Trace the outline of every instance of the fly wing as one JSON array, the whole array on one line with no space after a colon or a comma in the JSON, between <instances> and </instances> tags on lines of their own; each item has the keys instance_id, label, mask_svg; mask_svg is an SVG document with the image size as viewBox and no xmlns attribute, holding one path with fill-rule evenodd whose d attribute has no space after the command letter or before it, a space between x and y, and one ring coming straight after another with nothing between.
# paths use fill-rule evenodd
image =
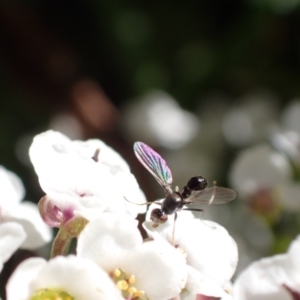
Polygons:
<instances>
[{"instance_id":1,"label":"fly wing","mask_svg":"<svg viewBox=\"0 0 300 300\"><path fill-rule=\"evenodd\" d=\"M141 142L134 142L134 153L138 159L149 172L153 175L160 185L164 188L167 193L171 193L172 191L171 187L172 179L172 174L164 159L156 152L147 145Z\"/></svg>"},{"instance_id":2,"label":"fly wing","mask_svg":"<svg viewBox=\"0 0 300 300\"><path fill-rule=\"evenodd\" d=\"M190 207L196 207L200 204L224 204L234 200L237 196L237 192L235 190L227 188L215 186L202 190L193 192L185 201L189 206Z\"/></svg>"}]
</instances>

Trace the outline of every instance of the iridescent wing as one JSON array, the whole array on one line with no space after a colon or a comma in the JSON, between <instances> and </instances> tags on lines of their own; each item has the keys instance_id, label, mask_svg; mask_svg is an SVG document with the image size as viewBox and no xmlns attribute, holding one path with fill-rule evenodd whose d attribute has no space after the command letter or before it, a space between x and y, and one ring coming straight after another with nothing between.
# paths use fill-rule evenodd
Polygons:
<instances>
[{"instance_id":1,"label":"iridescent wing","mask_svg":"<svg viewBox=\"0 0 300 300\"><path fill-rule=\"evenodd\" d=\"M144 143L140 142L135 142L133 147L135 154L138 159L143 165L155 178L158 182L164 189L168 193L172 192L171 186L172 180L172 176L171 172L164 159L156 152Z\"/></svg>"},{"instance_id":2,"label":"iridescent wing","mask_svg":"<svg viewBox=\"0 0 300 300\"><path fill-rule=\"evenodd\" d=\"M234 200L237 196L237 192L235 190L227 188L215 186L212 187L208 188L204 190L192 192L192 193L186 200L185 198L185 203L186 205L187 203L190 208L199 206L199 204L224 204Z\"/></svg>"}]
</instances>

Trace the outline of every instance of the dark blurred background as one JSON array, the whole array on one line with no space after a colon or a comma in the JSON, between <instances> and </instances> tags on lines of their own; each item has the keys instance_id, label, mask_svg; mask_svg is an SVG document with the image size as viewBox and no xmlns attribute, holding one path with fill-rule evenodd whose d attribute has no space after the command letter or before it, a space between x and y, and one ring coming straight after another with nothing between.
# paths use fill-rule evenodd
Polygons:
<instances>
[{"instance_id":1,"label":"dark blurred background","mask_svg":"<svg viewBox=\"0 0 300 300\"><path fill-rule=\"evenodd\" d=\"M26 198L36 202L43 195L29 161L28 149L34 135L50 128L61 131L73 139L101 138L126 158L149 200L164 196L159 186L139 164L133 155L132 144L135 140L141 140L148 143L166 158L173 172L175 184L185 185L190 176L200 173L221 185L237 187L229 180L231 167L239 153L262 142L267 144L287 157L293 171L292 179L295 184L298 180L298 160L288 152L288 146L274 143L273 137L288 126L290 118L289 112L299 112L300 83L300 0L270 0L148 1L42 0L22 1L0 1L0 164L22 177L27 193ZM237 240L250 239L250 245L242 241L242 249L255 249L245 259L245 265L254 258L274 252L284 251L300 228L298 212L287 213L281 208L273 219L259 211L259 219L268 232L259 239L269 241L256 249L255 234L232 233ZM239 203L216 213L218 219L230 228L236 228L234 214L247 204L238 198ZM260 201L272 201L265 195L256 195ZM292 124L300 130L297 113ZM300 147L295 141L290 141L298 154Z\"/></svg>"},{"instance_id":2,"label":"dark blurred background","mask_svg":"<svg viewBox=\"0 0 300 300\"><path fill-rule=\"evenodd\" d=\"M299 77L300 39L298 31L300 25L299 10L299 1L292 0L230 1L219 0L205 1L76 1L1 1L0 6L0 77L1 100L0 105L0 152L2 164L19 174L25 182L30 196L32 192L27 169L16 158L16 153L22 161L20 147L26 143L26 138L48 128L53 117L67 115L75 118L79 125L82 138L99 137L109 141L117 147L121 140L118 124L121 109L136 98L152 89L162 89L175 97L182 107L193 112L209 102L207 95L219 95L232 103L238 103L240 97L257 88L266 88L279 97L279 107L300 94ZM220 103L215 102L216 110Z\"/></svg>"}]
</instances>

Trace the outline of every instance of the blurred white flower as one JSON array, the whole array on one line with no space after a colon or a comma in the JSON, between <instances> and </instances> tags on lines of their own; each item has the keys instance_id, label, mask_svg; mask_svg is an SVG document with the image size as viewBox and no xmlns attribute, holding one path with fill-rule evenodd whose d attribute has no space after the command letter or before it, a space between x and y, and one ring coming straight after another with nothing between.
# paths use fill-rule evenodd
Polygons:
<instances>
[{"instance_id":1,"label":"blurred white flower","mask_svg":"<svg viewBox=\"0 0 300 300\"><path fill-rule=\"evenodd\" d=\"M272 257L264 258L251 264L237 279L234 284L233 293L234 298L240 300L254 300L258 299L263 300L286 300L299 299L300 295L300 262L299 258L300 248L300 236L298 236L291 244L286 254L276 255Z\"/></svg>"},{"instance_id":2,"label":"blurred white flower","mask_svg":"<svg viewBox=\"0 0 300 300\"><path fill-rule=\"evenodd\" d=\"M154 229L151 221L145 221L143 225L150 237L154 238L154 240L166 240L172 245L181 250L186 255L188 268L188 277L186 287L188 291L196 294L200 294L217 297L222 297L226 295L223 288L231 278L236 268L238 260L238 254L237 247L235 242L224 228L216 223L210 221L193 218L190 212L181 211L178 215L174 228L174 223L171 219L167 222ZM151 205L150 210L157 205Z\"/></svg>"},{"instance_id":3,"label":"blurred white flower","mask_svg":"<svg viewBox=\"0 0 300 300\"><path fill-rule=\"evenodd\" d=\"M260 214L267 216L276 215L279 208L278 203L286 210L293 211L296 209L300 209L299 198L300 185L292 181L292 168L287 158L283 155L272 149L269 145L264 144L252 147L240 152L233 164L230 173L230 180L231 184L239 193L239 199L247 200L252 209Z\"/></svg>"},{"instance_id":4,"label":"blurred white flower","mask_svg":"<svg viewBox=\"0 0 300 300\"><path fill-rule=\"evenodd\" d=\"M40 185L46 194L45 205L42 210L45 214L47 210L52 208L53 218L57 219L52 222L46 217L43 219L51 226L56 226L67 221L75 216L80 216L90 220L98 217L104 211L130 214L134 218L139 213L145 212L145 207L129 203L125 198L132 202L143 203L146 201L143 192L141 191L135 178L131 173L128 165L119 154L100 140L89 140L85 142L77 141L72 141L59 132L48 131L36 136L30 148L30 157L39 178Z\"/></svg>"},{"instance_id":5,"label":"blurred white flower","mask_svg":"<svg viewBox=\"0 0 300 300\"><path fill-rule=\"evenodd\" d=\"M26 238L26 234L22 226L21 225L14 222L6 222L8 223L0 224L0 272L2 271L3 265L11 256L22 244Z\"/></svg>"},{"instance_id":6,"label":"blurred white flower","mask_svg":"<svg viewBox=\"0 0 300 300\"><path fill-rule=\"evenodd\" d=\"M77 119L74 115L67 113L57 113L59 114L52 115L49 126L49 128L55 131L58 131L66 135L72 139L79 139L83 137L83 131L82 126L78 118Z\"/></svg>"},{"instance_id":7,"label":"blurred white flower","mask_svg":"<svg viewBox=\"0 0 300 300\"><path fill-rule=\"evenodd\" d=\"M172 149L181 148L195 137L199 129L199 122L195 116L191 113L182 109L174 99L164 91L151 91L140 99L139 103L135 102L124 111L124 125L129 135L130 133L134 139L138 139L142 136L144 141L154 146L162 146L168 149Z\"/></svg>"},{"instance_id":8,"label":"blurred white flower","mask_svg":"<svg viewBox=\"0 0 300 300\"><path fill-rule=\"evenodd\" d=\"M106 214L100 219L89 222L79 236L77 247L77 252L80 257L88 258L94 261L111 275L117 285L121 289L125 299L138 299L161 300L166 300L176 296L181 292L185 285L187 274L185 258L181 253L164 241L148 241L144 242L137 227L137 221L125 216L122 217L115 214Z\"/></svg>"},{"instance_id":9,"label":"blurred white flower","mask_svg":"<svg viewBox=\"0 0 300 300\"><path fill-rule=\"evenodd\" d=\"M50 229L42 220L39 214L37 206L31 202L27 201L20 201L24 198L25 192L23 185L19 177L13 173L0 166L0 183L2 195L0 199L0 223L15 222L21 225L26 233L26 239L22 242L21 248L26 249L35 249L45 244L51 240L52 234Z\"/></svg>"},{"instance_id":10,"label":"blurred white flower","mask_svg":"<svg viewBox=\"0 0 300 300\"><path fill-rule=\"evenodd\" d=\"M64 257L60 256L52 259L48 262L41 258L31 258L24 261L18 266L10 278L6 286L7 300L20 300L59 299L69 299L84 300L88 299L107 300L115 299L119 300L123 299L120 292L115 286L107 274L92 261L74 256Z\"/></svg>"},{"instance_id":11,"label":"blurred white flower","mask_svg":"<svg viewBox=\"0 0 300 300\"><path fill-rule=\"evenodd\" d=\"M240 152L233 164L231 168L229 179L233 188L238 191L239 195L242 199L248 197L263 189L269 189L279 185L285 184L285 183L290 181L292 177L292 170L287 158L274 150L268 144L263 144L248 148Z\"/></svg>"},{"instance_id":12,"label":"blurred white flower","mask_svg":"<svg viewBox=\"0 0 300 300\"><path fill-rule=\"evenodd\" d=\"M269 129L277 116L277 106L275 97L269 93L264 91L259 92L254 92L245 96L239 100L239 105L234 105L225 115L223 119L222 129L224 137L228 143L234 146L244 146L268 139Z\"/></svg>"},{"instance_id":13,"label":"blurred white flower","mask_svg":"<svg viewBox=\"0 0 300 300\"><path fill-rule=\"evenodd\" d=\"M273 126L273 129L270 134L270 138L272 143L275 148L284 153L296 164L299 165L300 163L300 99L294 99L285 109L282 114L281 118L281 122Z\"/></svg>"}]
</instances>

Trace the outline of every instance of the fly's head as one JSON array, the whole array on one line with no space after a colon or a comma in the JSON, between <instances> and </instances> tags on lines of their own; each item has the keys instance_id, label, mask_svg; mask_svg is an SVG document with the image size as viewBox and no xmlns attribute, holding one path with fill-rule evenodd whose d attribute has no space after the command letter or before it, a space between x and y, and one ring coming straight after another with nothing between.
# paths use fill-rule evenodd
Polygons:
<instances>
[{"instance_id":1,"label":"fly's head","mask_svg":"<svg viewBox=\"0 0 300 300\"><path fill-rule=\"evenodd\" d=\"M153 221L153 225L151 225L155 228L159 226L159 225L164 223L168 220L168 216L169 215L165 214L164 210L160 208L155 208L157 209L153 209L151 213L151 220Z\"/></svg>"}]
</instances>

